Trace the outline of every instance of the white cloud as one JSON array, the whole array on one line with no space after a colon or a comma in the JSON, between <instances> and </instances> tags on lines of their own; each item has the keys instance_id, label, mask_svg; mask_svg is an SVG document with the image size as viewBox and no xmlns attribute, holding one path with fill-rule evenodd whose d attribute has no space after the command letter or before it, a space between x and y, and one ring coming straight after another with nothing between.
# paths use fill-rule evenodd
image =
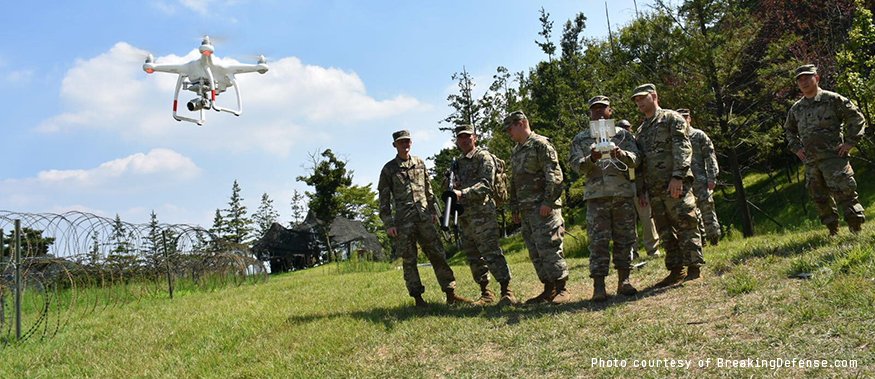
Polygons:
<instances>
[{"instance_id":1,"label":"white cloud","mask_svg":"<svg viewBox=\"0 0 875 379\"><path fill-rule=\"evenodd\" d=\"M38 126L38 130L48 133L71 132L81 129L97 129L116 133L130 140L158 143L169 140L178 145L193 146L211 150L229 150L237 152L259 150L286 157L300 141L308 137L309 132L331 127L353 127L360 122L387 119L410 111L422 111L430 108L413 97L401 95L381 100L368 95L364 82L356 74L338 69L307 65L293 56L269 62L270 70L266 75L242 74L237 77L245 112L238 118L226 113L206 111L206 124L201 129L190 123L178 123L171 119L172 97L176 82L176 75L159 73L148 75L140 69L147 52L121 41L104 53L92 58L77 61L63 78L60 95L67 111L47 119ZM169 55L156 58L156 62L167 64L185 63L199 57L196 49L183 56ZM230 89L218 97L219 104L226 107L236 107L234 90ZM215 57L215 62L221 64L236 64L237 60ZM188 92L180 94L180 103L185 103L195 95Z\"/></svg>"},{"instance_id":2,"label":"white cloud","mask_svg":"<svg viewBox=\"0 0 875 379\"><path fill-rule=\"evenodd\" d=\"M202 15L206 15L208 12L208 8L213 1L207 0L179 0L181 5Z\"/></svg>"},{"instance_id":3,"label":"white cloud","mask_svg":"<svg viewBox=\"0 0 875 379\"><path fill-rule=\"evenodd\" d=\"M102 163L97 167L90 169L62 170L49 170L38 172L36 179L40 182L50 184L98 185L127 176L154 175L158 174L171 176L177 178L190 178L196 176L200 170L191 159L169 149L156 148L145 154L139 153Z\"/></svg>"}]
</instances>

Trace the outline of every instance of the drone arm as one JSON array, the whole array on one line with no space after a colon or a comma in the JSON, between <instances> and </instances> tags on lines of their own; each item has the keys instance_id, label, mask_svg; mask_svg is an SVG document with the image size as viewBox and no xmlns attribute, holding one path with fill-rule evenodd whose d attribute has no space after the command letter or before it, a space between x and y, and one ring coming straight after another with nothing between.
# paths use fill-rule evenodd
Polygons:
<instances>
[{"instance_id":1,"label":"drone arm","mask_svg":"<svg viewBox=\"0 0 875 379\"><path fill-rule=\"evenodd\" d=\"M143 70L147 73L160 72L182 74L186 66L186 65L160 64L156 64L148 62L143 65Z\"/></svg>"},{"instance_id":2,"label":"drone arm","mask_svg":"<svg viewBox=\"0 0 875 379\"><path fill-rule=\"evenodd\" d=\"M227 72L231 74L236 74L256 72L263 74L267 72L268 68L267 64L263 63L259 63L254 65L247 64L243 64L231 65L224 67Z\"/></svg>"}]
</instances>

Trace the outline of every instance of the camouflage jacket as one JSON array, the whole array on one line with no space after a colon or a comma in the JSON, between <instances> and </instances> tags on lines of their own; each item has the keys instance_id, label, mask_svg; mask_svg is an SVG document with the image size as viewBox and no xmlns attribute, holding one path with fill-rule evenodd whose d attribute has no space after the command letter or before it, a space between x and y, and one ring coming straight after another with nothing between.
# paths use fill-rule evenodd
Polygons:
<instances>
[{"instance_id":1,"label":"camouflage jacket","mask_svg":"<svg viewBox=\"0 0 875 379\"><path fill-rule=\"evenodd\" d=\"M719 169L713 144L711 140L703 130L690 127L690 138L693 152L691 164L691 170L696 181L704 183L711 182L715 182L719 173Z\"/></svg>"},{"instance_id":2,"label":"camouflage jacket","mask_svg":"<svg viewBox=\"0 0 875 379\"><path fill-rule=\"evenodd\" d=\"M431 187L428 172L423 160L413 155L406 162L396 155L396 158L386 163L381 171L377 188L379 196L380 209L379 215L386 228L395 227L407 222L430 221L432 216L437 214L435 197ZM392 212L394 206L394 216Z\"/></svg>"},{"instance_id":3,"label":"camouflage jacket","mask_svg":"<svg viewBox=\"0 0 875 379\"><path fill-rule=\"evenodd\" d=\"M644 187L647 191L661 193L667 190L668 184L672 177L684 179L693 177L690 168L692 153L692 149L687 125L683 117L675 111L657 108L654 117L644 120L638 129L637 140L643 156L644 154L642 175L645 181Z\"/></svg>"},{"instance_id":4,"label":"camouflage jacket","mask_svg":"<svg viewBox=\"0 0 875 379\"><path fill-rule=\"evenodd\" d=\"M864 134L865 126L865 120L862 114L850 100L836 93L820 89L814 98L810 99L803 97L791 106L784 127L789 150L795 152L804 147L807 161L816 161L828 158L837 157L838 146L843 143L855 145Z\"/></svg>"},{"instance_id":5,"label":"camouflage jacket","mask_svg":"<svg viewBox=\"0 0 875 379\"><path fill-rule=\"evenodd\" d=\"M518 212L524 207L546 205L555 209L561 207L561 201L563 174L560 167L556 150L547 138L533 132L525 142L516 145L513 149L510 163L512 175L510 186L510 209L514 212Z\"/></svg>"},{"instance_id":6,"label":"camouflage jacket","mask_svg":"<svg viewBox=\"0 0 875 379\"><path fill-rule=\"evenodd\" d=\"M625 156L618 158L622 164L613 164L606 160L600 160L594 163L591 159L591 146L596 142L588 129L577 134L572 141L568 165L577 173L586 177L584 197L585 200L606 197L631 197L635 196L634 182L629 178L629 169L634 170L641 161L640 151L632 133L617 127L615 136L611 139L615 145L625 152ZM620 171L624 164L628 170Z\"/></svg>"},{"instance_id":7,"label":"camouflage jacket","mask_svg":"<svg viewBox=\"0 0 875 379\"><path fill-rule=\"evenodd\" d=\"M493 183L496 168L495 163L490 153L480 147L476 147L475 149L457 159L457 167L455 171L456 182L454 188L461 190L462 194L460 203L468 207L473 207L490 204L494 204L492 197Z\"/></svg>"}]
</instances>

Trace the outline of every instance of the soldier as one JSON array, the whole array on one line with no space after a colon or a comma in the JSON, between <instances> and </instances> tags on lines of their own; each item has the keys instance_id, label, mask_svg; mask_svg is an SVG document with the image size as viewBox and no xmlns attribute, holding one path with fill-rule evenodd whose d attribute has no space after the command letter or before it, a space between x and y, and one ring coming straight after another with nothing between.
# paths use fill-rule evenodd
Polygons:
<instances>
[{"instance_id":1,"label":"soldier","mask_svg":"<svg viewBox=\"0 0 875 379\"><path fill-rule=\"evenodd\" d=\"M635 210L635 184L629 176L631 170L638 166L640 159L637 143L631 133L619 127L615 127L616 133L610 140L616 145L609 153L610 159L596 149L596 141L588 129L577 134L573 140L568 164L577 173L586 177L584 199L587 203L586 209L587 227L590 243L590 275L593 279L594 287L592 301L597 302L606 300L605 278L608 274L611 260L611 244L613 240L613 262L618 274L617 293L629 296L635 295L638 291L629 281L634 247L637 241L636 228L637 214ZM612 111L609 98L605 96L596 96L589 100L590 120L611 119Z\"/></svg>"},{"instance_id":2,"label":"soldier","mask_svg":"<svg viewBox=\"0 0 875 379\"><path fill-rule=\"evenodd\" d=\"M690 128L690 139L693 153L691 163L691 168L694 177L693 190L701 216L699 228L702 236L707 238L708 242L713 246L717 245L722 234L721 228L716 213L713 194L719 169L713 144L711 140L705 132L692 126L691 111L683 108L676 111L683 116Z\"/></svg>"},{"instance_id":3,"label":"soldier","mask_svg":"<svg viewBox=\"0 0 875 379\"><path fill-rule=\"evenodd\" d=\"M544 285L543 293L527 300L526 304L551 302L556 304L569 302L571 297L566 287L568 269L563 254L564 221L561 212L561 201L563 173L560 168L556 151L548 139L531 131L526 115L521 111L514 111L504 119L503 124L511 139L517 143L512 152L511 161L512 180L510 187L510 206L514 222L521 225L522 233L531 259L540 280Z\"/></svg>"},{"instance_id":4,"label":"soldier","mask_svg":"<svg viewBox=\"0 0 875 379\"><path fill-rule=\"evenodd\" d=\"M656 257L661 256L658 249L659 239L653 220L650 205L642 206L639 201L634 201L636 210L638 217L638 221L642 227L642 239L647 256ZM628 120L622 119L617 125L632 134L631 124ZM635 169L630 167L630 178L634 180ZM633 256L637 258L637 243L633 250ZM636 184L636 197L639 190Z\"/></svg>"},{"instance_id":5,"label":"soldier","mask_svg":"<svg viewBox=\"0 0 875 379\"><path fill-rule=\"evenodd\" d=\"M474 304L481 305L492 303L495 299L494 293L488 288L490 272L501 285L499 305L514 305L516 300L509 286L511 274L503 252L499 244L500 230L496 219L497 211L493 191L497 167L493 154L477 146L477 138L472 125L460 125L455 128L456 144L463 154L458 160L455 174L456 182L454 191L455 197L464 208L458 217L462 231L462 249L466 254L475 282L479 283L481 288L481 297Z\"/></svg>"},{"instance_id":6,"label":"soldier","mask_svg":"<svg viewBox=\"0 0 875 379\"><path fill-rule=\"evenodd\" d=\"M446 295L446 304L470 303L471 301L455 294L455 280L453 272L448 264L435 223L438 218L437 204L430 185L428 173L423 160L409 153L412 143L409 131L402 130L393 133L393 145L397 151L397 157L385 164L380 173L378 188L380 207L380 217L387 229L387 235L395 240L395 247L403 261L403 274L409 295L414 298L416 306L421 307L427 304L422 298L425 288L421 283L417 265L417 242L431 263L439 284Z\"/></svg>"},{"instance_id":7,"label":"soldier","mask_svg":"<svg viewBox=\"0 0 875 379\"><path fill-rule=\"evenodd\" d=\"M836 93L819 88L820 77L814 65L808 64L796 68L796 82L804 97L790 107L784 126L788 147L805 165L806 175L806 185L818 211L821 222L826 225L832 237L838 233L839 223L837 205L842 211L850 232L858 234L865 220L863 207L859 202L853 170L849 162L849 153L863 135L866 126L864 117L855 105L848 99Z\"/></svg>"},{"instance_id":8,"label":"soldier","mask_svg":"<svg viewBox=\"0 0 875 379\"><path fill-rule=\"evenodd\" d=\"M645 119L638 129L638 138L639 146L644 156L643 167L644 190L639 195L639 202L643 205L650 203L657 230L666 253L665 264L670 273L654 287L662 287L700 278L700 268L704 263L698 224L699 216L692 190L693 177L690 168L692 150L685 120L676 111L659 108L658 95L654 84L644 84L635 89L632 96L639 110L645 115ZM684 277L685 265L688 270Z\"/></svg>"}]
</instances>

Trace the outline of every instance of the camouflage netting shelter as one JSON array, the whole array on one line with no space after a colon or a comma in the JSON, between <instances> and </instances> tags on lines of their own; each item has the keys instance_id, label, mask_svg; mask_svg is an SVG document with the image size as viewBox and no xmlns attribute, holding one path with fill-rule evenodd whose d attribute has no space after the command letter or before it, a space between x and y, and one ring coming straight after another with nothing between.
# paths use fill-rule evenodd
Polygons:
<instances>
[{"instance_id":1,"label":"camouflage netting shelter","mask_svg":"<svg viewBox=\"0 0 875 379\"><path fill-rule=\"evenodd\" d=\"M270 262L271 272L283 272L310 267L319 262L321 251L318 241L318 235L310 230L304 230L288 229L277 223L273 223L264 236L253 244L252 251L261 260Z\"/></svg>"},{"instance_id":2,"label":"camouflage netting shelter","mask_svg":"<svg viewBox=\"0 0 875 379\"><path fill-rule=\"evenodd\" d=\"M376 260L384 260L383 250L376 236L366 230L362 222L350 220L339 216L332 222L329 234L332 242L337 250L345 246L347 254L346 255L348 259L351 253L355 252L361 254L365 254L370 258Z\"/></svg>"}]
</instances>

